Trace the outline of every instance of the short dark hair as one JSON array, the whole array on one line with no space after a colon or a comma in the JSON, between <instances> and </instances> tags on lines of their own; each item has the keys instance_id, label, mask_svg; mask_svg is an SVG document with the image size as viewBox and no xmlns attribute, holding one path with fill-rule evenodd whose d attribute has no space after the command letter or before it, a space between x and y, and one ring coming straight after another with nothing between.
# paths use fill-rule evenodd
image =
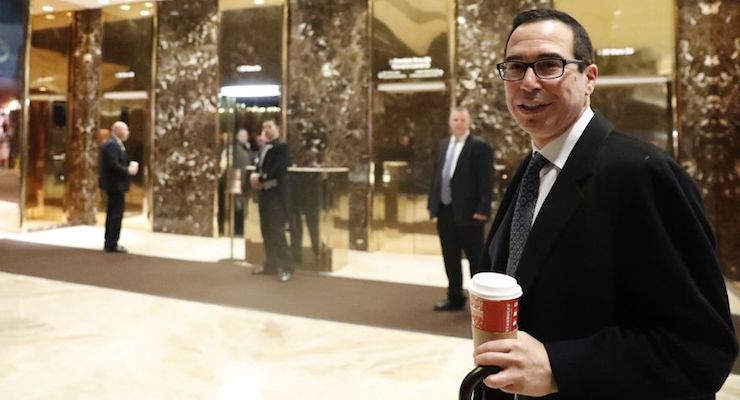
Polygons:
<instances>
[{"instance_id":1,"label":"short dark hair","mask_svg":"<svg viewBox=\"0 0 740 400\"><path fill-rule=\"evenodd\" d=\"M271 117L268 117L262 121L263 124L268 122L272 122L276 127L279 127L279 125L275 118Z\"/></svg>"},{"instance_id":2,"label":"short dark hair","mask_svg":"<svg viewBox=\"0 0 740 400\"><path fill-rule=\"evenodd\" d=\"M559 21L565 24L572 30L574 38L573 43L574 55L575 59L584 61L584 63L578 65L579 72L583 72L586 66L593 63L593 47L588 34L583 26L574 18L568 14L559 10L542 8L543 9L534 9L521 12L514 18L511 29L507 38L506 43L505 52L508 45L509 41L514 31L520 26L526 24L549 20L554 20Z\"/></svg>"}]
</instances>

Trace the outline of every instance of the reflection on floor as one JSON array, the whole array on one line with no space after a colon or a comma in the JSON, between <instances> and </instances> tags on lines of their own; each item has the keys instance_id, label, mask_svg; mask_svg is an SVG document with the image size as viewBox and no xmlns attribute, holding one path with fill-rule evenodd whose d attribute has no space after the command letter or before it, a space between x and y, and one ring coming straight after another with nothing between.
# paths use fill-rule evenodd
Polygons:
<instances>
[{"instance_id":1,"label":"reflection on floor","mask_svg":"<svg viewBox=\"0 0 740 400\"><path fill-rule=\"evenodd\" d=\"M456 398L459 381L472 364L470 340L316 320L151 296L10 274L0 274L0 399L134 399L283 399L297 397L304 399L432 399L447 400ZM440 256L352 252L349 265L332 275L363 279L387 280L438 286L442 297L446 284ZM230 257L230 240L160 234L124 228L121 243L137 254L202 261L212 261ZM0 234L2 238L91 249L102 248L102 227L72 227L24 234ZM731 375L717 398L727 400L740 398L740 375ZM234 245L236 258L244 256L241 244ZM739 313L738 300L733 298L733 311Z\"/></svg>"}]
</instances>

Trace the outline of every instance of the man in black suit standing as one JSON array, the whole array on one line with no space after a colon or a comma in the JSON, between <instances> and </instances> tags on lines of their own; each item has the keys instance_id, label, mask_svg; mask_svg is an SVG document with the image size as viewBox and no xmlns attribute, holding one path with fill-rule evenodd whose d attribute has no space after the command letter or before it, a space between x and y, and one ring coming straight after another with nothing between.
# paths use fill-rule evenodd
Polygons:
<instances>
[{"instance_id":1,"label":"man in black suit standing","mask_svg":"<svg viewBox=\"0 0 740 400\"><path fill-rule=\"evenodd\" d=\"M465 307L466 298L463 293L463 284L461 258L463 250L469 262L471 276L480 271L479 263L483 246L483 234L484 224L490 214L492 179L492 149L483 139L470 133L470 114L464 107L454 107L449 118L450 137L441 141L438 146L428 201L428 208L431 218L437 218L437 228L440 240L448 283L447 297L433 307L435 311L451 311L460 310Z\"/></svg>"},{"instance_id":2,"label":"man in black suit standing","mask_svg":"<svg viewBox=\"0 0 740 400\"><path fill-rule=\"evenodd\" d=\"M104 251L109 252L127 253L126 249L118 244L125 202L125 193L129 190L130 182L129 177L135 175L138 171L138 162L129 163L125 150L124 143L130 134L127 124L121 121L116 121L111 128L111 136L101 145L99 187L107 193L107 204Z\"/></svg>"},{"instance_id":3,"label":"man in black suit standing","mask_svg":"<svg viewBox=\"0 0 740 400\"><path fill-rule=\"evenodd\" d=\"M664 151L615 131L607 119L589 106L598 75L590 40L583 26L567 14L549 8L523 12L515 18L506 46L505 60L496 66L504 82L508 109L521 128L531 136L533 150L514 176L496 216L488 239L482 268L514 276L524 290L518 308L518 338L485 342L475 350L475 364L500 366L501 372L485 377L486 390L484 399L512 399L511 393L553 399L714 399L731 369L738 350L730 315L727 293L714 250L715 243L696 185L680 166Z\"/></svg>"},{"instance_id":4,"label":"man in black suit standing","mask_svg":"<svg viewBox=\"0 0 740 400\"><path fill-rule=\"evenodd\" d=\"M279 129L274 119L269 119L263 122L262 134L267 142L260 150L260 154L256 172L250 175L250 186L258 192L258 208L266 258L263 266L255 270L253 274L277 274L280 281L284 282L290 280L293 272L291 258L285 234L289 214L290 194L288 182L287 169L290 164L289 149L287 143L280 140Z\"/></svg>"}]
</instances>

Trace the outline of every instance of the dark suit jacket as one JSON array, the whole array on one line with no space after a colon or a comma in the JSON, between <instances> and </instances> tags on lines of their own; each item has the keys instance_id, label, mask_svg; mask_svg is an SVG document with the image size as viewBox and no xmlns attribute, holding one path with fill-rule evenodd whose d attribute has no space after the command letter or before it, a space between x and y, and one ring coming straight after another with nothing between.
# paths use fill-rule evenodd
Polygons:
<instances>
[{"instance_id":1,"label":"dark suit jacket","mask_svg":"<svg viewBox=\"0 0 740 400\"><path fill-rule=\"evenodd\" d=\"M105 141L101 147L99 178L99 187L103 190L110 192L126 193L129 189L130 183L130 178L128 174L128 160L125 152L114 138L110 137Z\"/></svg>"},{"instance_id":2,"label":"dark suit jacket","mask_svg":"<svg viewBox=\"0 0 740 400\"><path fill-rule=\"evenodd\" d=\"M287 211L290 206L290 190L288 182L287 169L290 164L290 157L288 144L278 139L269 142L271 146L264 155L264 160L260 160L257 166L257 170L259 174L259 180L263 187L259 192L259 196L270 197L283 202L283 205Z\"/></svg>"},{"instance_id":3,"label":"dark suit jacket","mask_svg":"<svg viewBox=\"0 0 740 400\"><path fill-rule=\"evenodd\" d=\"M460 154L451 181L452 201L451 205L456 224L460 226L472 225L483 222L475 221L472 217L474 213L479 213L487 216L490 215L493 165L491 147L479 137L471 134L467 137ZM428 209L432 218L437 217L440 205L442 170L444 166L447 149L450 141L449 137L438 144L437 152L428 201Z\"/></svg>"},{"instance_id":4,"label":"dark suit jacket","mask_svg":"<svg viewBox=\"0 0 740 400\"><path fill-rule=\"evenodd\" d=\"M727 377L737 353L737 344L732 325L725 286L714 251L714 237L704 214L700 194L691 178L667 154L652 146L616 132L602 114L596 113L573 150L537 216L521 258L516 277L524 291L519 307L519 327L545 344L560 393L549 397L555 399L712 399ZM508 237L514 200L528 157L514 178L493 223L482 262L482 269L504 273L508 254ZM488 391L486 398L507 398L499 392Z\"/></svg>"}]
</instances>

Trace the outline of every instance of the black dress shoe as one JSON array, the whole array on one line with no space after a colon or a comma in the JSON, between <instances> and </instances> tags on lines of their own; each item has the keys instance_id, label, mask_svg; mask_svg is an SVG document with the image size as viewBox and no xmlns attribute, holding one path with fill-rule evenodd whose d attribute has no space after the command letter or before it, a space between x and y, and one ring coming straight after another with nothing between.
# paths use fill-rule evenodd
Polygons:
<instances>
[{"instance_id":1,"label":"black dress shoe","mask_svg":"<svg viewBox=\"0 0 740 400\"><path fill-rule=\"evenodd\" d=\"M466 299L456 300L445 299L434 305L434 311L456 311L463 310L465 307Z\"/></svg>"},{"instance_id":2,"label":"black dress shoe","mask_svg":"<svg viewBox=\"0 0 740 400\"><path fill-rule=\"evenodd\" d=\"M292 271L287 271L283 270L285 271L281 271L278 273L278 277L281 282L285 282L289 281L292 277Z\"/></svg>"},{"instance_id":3,"label":"black dress shoe","mask_svg":"<svg viewBox=\"0 0 740 400\"><path fill-rule=\"evenodd\" d=\"M264 268L264 266L260 266L253 270L252 273L254 275L276 275L277 271L269 269Z\"/></svg>"},{"instance_id":4,"label":"black dress shoe","mask_svg":"<svg viewBox=\"0 0 740 400\"><path fill-rule=\"evenodd\" d=\"M125 247L121 246L117 246L114 248L104 248L105 253L106 252L117 253L128 253L128 251Z\"/></svg>"}]
</instances>

